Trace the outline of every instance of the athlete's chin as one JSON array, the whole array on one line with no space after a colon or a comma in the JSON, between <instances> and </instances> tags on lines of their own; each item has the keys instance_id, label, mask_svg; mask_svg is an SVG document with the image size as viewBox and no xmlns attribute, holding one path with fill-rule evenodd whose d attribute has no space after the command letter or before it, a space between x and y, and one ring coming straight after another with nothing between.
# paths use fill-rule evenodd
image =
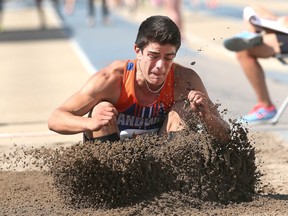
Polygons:
<instances>
[{"instance_id":1,"label":"athlete's chin","mask_svg":"<svg viewBox=\"0 0 288 216\"><path fill-rule=\"evenodd\" d=\"M156 85L160 85L165 81L165 77L161 76L157 76L157 77L150 78L150 80L149 80L151 84Z\"/></svg>"},{"instance_id":2,"label":"athlete's chin","mask_svg":"<svg viewBox=\"0 0 288 216\"><path fill-rule=\"evenodd\" d=\"M162 79L152 79L154 80L150 80L150 84L153 85L157 86L163 84L164 80Z\"/></svg>"}]
</instances>

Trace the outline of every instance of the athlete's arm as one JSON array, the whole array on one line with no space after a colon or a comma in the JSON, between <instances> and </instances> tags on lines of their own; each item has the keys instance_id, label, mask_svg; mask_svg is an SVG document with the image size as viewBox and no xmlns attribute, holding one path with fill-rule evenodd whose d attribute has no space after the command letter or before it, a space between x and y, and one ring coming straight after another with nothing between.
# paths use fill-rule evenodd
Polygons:
<instances>
[{"instance_id":1,"label":"athlete's arm","mask_svg":"<svg viewBox=\"0 0 288 216\"><path fill-rule=\"evenodd\" d=\"M201 120L204 124L211 135L220 140L226 141L230 138L229 134L230 128L228 123L222 119L216 107L213 102L209 99L208 93L201 79L198 74L194 71L190 69L186 68L182 68L179 74L179 78L177 82L180 82L182 87L177 90L181 92L178 96L184 95L186 100L190 102L190 109L199 116ZM174 84L177 85L177 83Z\"/></svg>"},{"instance_id":2,"label":"athlete's arm","mask_svg":"<svg viewBox=\"0 0 288 216\"><path fill-rule=\"evenodd\" d=\"M121 61L115 61L109 66L99 71L90 77L90 78L81 89L69 98L59 107L52 112L49 118L48 123L49 129L62 134L74 134L86 131L95 131L99 130L118 114L113 104L117 103L121 88L123 70L125 62ZM99 121L83 116L86 114L97 104L102 101L108 101L107 105L104 105L99 108L99 115L103 115L105 120Z\"/></svg>"}]
</instances>

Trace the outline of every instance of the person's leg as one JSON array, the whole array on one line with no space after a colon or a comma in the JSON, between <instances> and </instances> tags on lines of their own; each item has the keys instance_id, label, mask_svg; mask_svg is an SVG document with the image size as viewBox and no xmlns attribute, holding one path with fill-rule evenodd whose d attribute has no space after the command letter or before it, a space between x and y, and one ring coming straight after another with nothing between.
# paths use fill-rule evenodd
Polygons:
<instances>
[{"instance_id":1,"label":"person's leg","mask_svg":"<svg viewBox=\"0 0 288 216\"><path fill-rule=\"evenodd\" d=\"M90 17L94 17L95 15L94 0L88 0L88 16Z\"/></svg>"},{"instance_id":2,"label":"person's leg","mask_svg":"<svg viewBox=\"0 0 288 216\"><path fill-rule=\"evenodd\" d=\"M104 24L108 24L109 22L109 11L108 7L107 2L106 0L102 0L102 16L103 22Z\"/></svg>"},{"instance_id":3,"label":"person's leg","mask_svg":"<svg viewBox=\"0 0 288 216\"><path fill-rule=\"evenodd\" d=\"M173 20L180 30L182 34L183 34L183 28L181 8L182 4L182 0L165 0L164 5L164 6L166 9L168 16ZM181 36L185 37L184 36L184 35Z\"/></svg>"},{"instance_id":4,"label":"person's leg","mask_svg":"<svg viewBox=\"0 0 288 216\"><path fill-rule=\"evenodd\" d=\"M88 142L86 141L93 142L99 140L103 142L107 141L111 141L111 142L115 141L120 140L120 137L118 127L116 121L112 121L114 122L110 122L110 124L106 126L104 126L101 130L97 131L88 131L83 133L83 142ZM92 109L89 114L88 117L93 117L95 114ZM106 101L105 103L107 103Z\"/></svg>"},{"instance_id":5,"label":"person's leg","mask_svg":"<svg viewBox=\"0 0 288 216\"><path fill-rule=\"evenodd\" d=\"M269 96L268 90L266 85L264 72L256 57L254 57L250 55L248 49L237 53L237 58L245 74L253 88L256 94L258 102L266 106L270 106L273 104L272 103Z\"/></svg>"},{"instance_id":6,"label":"person's leg","mask_svg":"<svg viewBox=\"0 0 288 216\"><path fill-rule=\"evenodd\" d=\"M37 8L40 21L41 28L44 28L42 29L46 28L46 22L45 15L43 9L43 3L42 5L43 1L41 0L36 0L36 4Z\"/></svg>"},{"instance_id":7,"label":"person's leg","mask_svg":"<svg viewBox=\"0 0 288 216\"><path fill-rule=\"evenodd\" d=\"M4 4L4 0L0 0L0 33L2 30L2 24L3 18Z\"/></svg>"},{"instance_id":8,"label":"person's leg","mask_svg":"<svg viewBox=\"0 0 288 216\"><path fill-rule=\"evenodd\" d=\"M275 54L279 52L279 46L275 34L266 34L263 39L265 44L250 49L241 51L236 54L239 62L245 74L253 88L256 94L258 102L262 104L267 107L271 106L273 105L271 100L269 94L265 80L265 75L263 69L259 63L257 59L260 58L266 58L274 56Z\"/></svg>"},{"instance_id":9,"label":"person's leg","mask_svg":"<svg viewBox=\"0 0 288 216\"><path fill-rule=\"evenodd\" d=\"M95 13L94 0L88 0L88 9L87 7L88 11L88 23L90 27L91 25L91 27L95 25Z\"/></svg>"},{"instance_id":10,"label":"person's leg","mask_svg":"<svg viewBox=\"0 0 288 216\"><path fill-rule=\"evenodd\" d=\"M206 2L206 6L210 9L215 9L218 5L218 0L207 0Z\"/></svg>"},{"instance_id":11,"label":"person's leg","mask_svg":"<svg viewBox=\"0 0 288 216\"><path fill-rule=\"evenodd\" d=\"M246 115L242 118L249 123L253 123L260 122L263 120L268 120L272 118L276 115L276 109L270 97L265 78L265 74L261 66L258 61L258 58L268 58L273 56L280 51L278 42L275 34L268 34L264 36L264 44L247 50L242 51L237 53L237 58L241 66L257 97L257 103L255 107Z\"/></svg>"},{"instance_id":12,"label":"person's leg","mask_svg":"<svg viewBox=\"0 0 288 216\"><path fill-rule=\"evenodd\" d=\"M63 20L64 20L64 19L61 9L59 0L52 0L52 2L53 6L59 17Z\"/></svg>"},{"instance_id":13,"label":"person's leg","mask_svg":"<svg viewBox=\"0 0 288 216\"><path fill-rule=\"evenodd\" d=\"M73 13L74 12L75 4L75 0L65 0L64 7L65 13L69 15Z\"/></svg>"}]
</instances>

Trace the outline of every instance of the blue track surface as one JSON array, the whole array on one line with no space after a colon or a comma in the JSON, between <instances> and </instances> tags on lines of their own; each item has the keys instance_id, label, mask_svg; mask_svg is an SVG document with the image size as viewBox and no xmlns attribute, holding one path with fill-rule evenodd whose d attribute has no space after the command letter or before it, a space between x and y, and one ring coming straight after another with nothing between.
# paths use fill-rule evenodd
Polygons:
<instances>
[{"instance_id":1,"label":"blue track surface","mask_svg":"<svg viewBox=\"0 0 288 216\"><path fill-rule=\"evenodd\" d=\"M137 26L124 20L123 19L112 14L111 15L113 22L109 25L105 25L102 23L100 9L96 7L96 23L94 27L89 27L87 20L87 7L85 1L81 1L76 4L75 12L69 16L65 16L64 25L70 28L72 36L77 42L95 69L98 69L106 66L114 60L119 59L126 59L134 57L133 47L135 39L137 32Z\"/></svg>"},{"instance_id":2,"label":"blue track surface","mask_svg":"<svg viewBox=\"0 0 288 216\"><path fill-rule=\"evenodd\" d=\"M96 7L96 23L94 27L89 27L87 20L87 4L88 0L78 0L76 3L74 13L71 15L63 15L63 8L58 9L58 13L63 22L65 29L69 30L67 33L74 39L87 58L95 69L96 70L104 67L111 63L113 60L120 59L130 59L136 57L133 48L138 28L138 25L123 19L124 18L117 16L112 10L111 16L112 24L108 25L103 25L101 18L101 8ZM183 2L186 9L203 13L208 15L226 17L230 19L242 19L242 7L228 4L220 4L217 8L211 9L207 8L201 0L197 8L193 8L191 5L190 0L184 0ZM19 9L26 7L35 7L35 0L24 0L22 1L7 1L4 8ZM193 57L197 51L192 50L183 44L178 53L178 57L192 56ZM283 82L288 83L287 78L283 77L285 75L269 73L267 75L273 79L281 80ZM51 1L43 1L47 4L51 4ZM59 0L61 6L63 6L63 2Z\"/></svg>"},{"instance_id":3,"label":"blue track surface","mask_svg":"<svg viewBox=\"0 0 288 216\"><path fill-rule=\"evenodd\" d=\"M101 20L101 15L100 8L96 8L96 25L93 27L89 27L87 21L87 7L84 1L82 1L77 3L75 11L71 16L65 16L63 21L65 26L70 29L70 33L73 38L79 45L92 65L96 70L105 67L114 60L119 59L130 59L135 58L135 54L133 48L138 29L138 26L112 13L110 19L114 21L109 25L104 25ZM183 44L178 54L178 56L190 54L193 52Z\"/></svg>"}]
</instances>

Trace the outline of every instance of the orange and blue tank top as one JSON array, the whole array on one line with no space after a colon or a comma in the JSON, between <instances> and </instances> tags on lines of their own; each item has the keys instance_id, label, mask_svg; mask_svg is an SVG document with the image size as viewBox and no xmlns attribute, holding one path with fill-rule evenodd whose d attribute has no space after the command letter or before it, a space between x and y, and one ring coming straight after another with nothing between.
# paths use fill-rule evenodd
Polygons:
<instances>
[{"instance_id":1,"label":"orange and blue tank top","mask_svg":"<svg viewBox=\"0 0 288 216\"><path fill-rule=\"evenodd\" d=\"M151 104L146 106L142 106L138 101L135 94L135 80L137 60L128 60L125 67L123 76L121 93L119 98L115 106L118 111L117 123L120 131L120 138L132 137L140 134L152 132L157 132L161 127L170 109L174 102L174 63L172 66L168 74L163 87L160 93L158 98Z\"/></svg>"}]
</instances>

